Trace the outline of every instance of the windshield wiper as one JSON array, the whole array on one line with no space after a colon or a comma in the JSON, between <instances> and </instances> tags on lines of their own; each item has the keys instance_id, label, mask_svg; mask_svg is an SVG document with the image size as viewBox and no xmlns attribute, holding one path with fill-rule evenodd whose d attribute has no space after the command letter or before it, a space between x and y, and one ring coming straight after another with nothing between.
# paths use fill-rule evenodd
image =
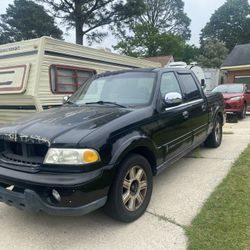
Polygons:
<instances>
[{"instance_id":1,"label":"windshield wiper","mask_svg":"<svg viewBox=\"0 0 250 250\"><path fill-rule=\"evenodd\" d=\"M110 104L118 106L118 107L127 108L126 106L119 104L115 102L103 101L98 101L96 102L91 102L85 103L86 105L93 104L97 104L101 105Z\"/></svg>"},{"instance_id":2,"label":"windshield wiper","mask_svg":"<svg viewBox=\"0 0 250 250\"><path fill-rule=\"evenodd\" d=\"M78 106L75 102L69 101L68 101L65 103L63 104L65 105L69 104L68 105Z\"/></svg>"}]
</instances>

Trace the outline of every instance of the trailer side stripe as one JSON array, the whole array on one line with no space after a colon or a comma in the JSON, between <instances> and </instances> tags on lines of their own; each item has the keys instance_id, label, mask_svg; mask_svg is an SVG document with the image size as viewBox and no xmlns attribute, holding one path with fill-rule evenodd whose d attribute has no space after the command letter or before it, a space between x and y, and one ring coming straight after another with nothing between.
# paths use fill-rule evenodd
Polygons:
<instances>
[{"instance_id":1,"label":"trailer side stripe","mask_svg":"<svg viewBox=\"0 0 250 250\"><path fill-rule=\"evenodd\" d=\"M38 51L36 50L32 51L30 51L18 53L11 54L5 55L0 55L0 59L4 59L8 58L19 57L33 55L38 53Z\"/></svg>"},{"instance_id":2,"label":"trailer side stripe","mask_svg":"<svg viewBox=\"0 0 250 250\"><path fill-rule=\"evenodd\" d=\"M80 60L84 60L86 61L100 63L110 65L123 67L134 68L139 68L141 67L134 66L123 64L111 62L101 60L90 58L84 57L73 55L66 54L57 52L49 51L45 51L45 55L60 57L77 59Z\"/></svg>"},{"instance_id":3,"label":"trailer side stripe","mask_svg":"<svg viewBox=\"0 0 250 250\"><path fill-rule=\"evenodd\" d=\"M21 105L23 106L17 105L0 105L0 110L36 110L36 107L33 105Z\"/></svg>"}]
</instances>

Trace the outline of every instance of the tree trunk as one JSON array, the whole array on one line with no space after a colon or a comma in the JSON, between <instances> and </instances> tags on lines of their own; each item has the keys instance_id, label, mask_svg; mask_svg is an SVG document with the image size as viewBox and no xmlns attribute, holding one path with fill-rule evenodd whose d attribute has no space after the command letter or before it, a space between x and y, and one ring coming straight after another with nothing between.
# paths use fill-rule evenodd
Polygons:
<instances>
[{"instance_id":1,"label":"tree trunk","mask_svg":"<svg viewBox=\"0 0 250 250\"><path fill-rule=\"evenodd\" d=\"M76 24L76 44L84 45L83 44L83 36L82 25L77 23Z\"/></svg>"}]
</instances>

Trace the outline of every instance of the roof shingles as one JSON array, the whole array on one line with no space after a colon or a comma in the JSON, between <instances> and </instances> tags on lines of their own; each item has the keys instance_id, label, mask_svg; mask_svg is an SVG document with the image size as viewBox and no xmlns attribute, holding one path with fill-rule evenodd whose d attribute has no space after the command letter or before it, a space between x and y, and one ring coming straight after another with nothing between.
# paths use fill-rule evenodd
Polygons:
<instances>
[{"instance_id":1,"label":"roof shingles","mask_svg":"<svg viewBox=\"0 0 250 250\"><path fill-rule=\"evenodd\" d=\"M231 53L228 56L225 60L221 67L229 67L246 65L250 65L250 44L245 44L243 45L239 45L235 46Z\"/></svg>"},{"instance_id":2,"label":"roof shingles","mask_svg":"<svg viewBox=\"0 0 250 250\"><path fill-rule=\"evenodd\" d=\"M174 61L174 60L173 56L169 55L171 56L161 56L153 57L143 58L150 61L151 61L160 63L162 67L163 67Z\"/></svg>"}]
</instances>

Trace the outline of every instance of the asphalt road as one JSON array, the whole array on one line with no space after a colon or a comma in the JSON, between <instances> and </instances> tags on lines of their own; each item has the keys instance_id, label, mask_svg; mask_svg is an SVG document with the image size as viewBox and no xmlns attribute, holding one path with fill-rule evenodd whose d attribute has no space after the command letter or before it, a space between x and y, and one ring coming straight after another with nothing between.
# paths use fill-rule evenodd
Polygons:
<instances>
[{"instance_id":1,"label":"asphalt road","mask_svg":"<svg viewBox=\"0 0 250 250\"><path fill-rule=\"evenodd\" d=\"M81 217L53 217L42 214L32 214L25 212L0 204L0 249L61 249L152 249L172 249L177 250L186 249L187 240L184 233L183 226L190 224L192 220L199 211L202 205L214 189L222 180L227 174L234 161L238 158L239 154L244 150L250 141L250 116L237 124L226 124L224 129L225 133L221 147L217 149L208 149L202 148L195 151L187 157L181 160L162 174L154 178L154 189L151 202L144 216L132 224L125 224L114 221L107 217L100 211Z\"/></svg>"}]
</instances>

